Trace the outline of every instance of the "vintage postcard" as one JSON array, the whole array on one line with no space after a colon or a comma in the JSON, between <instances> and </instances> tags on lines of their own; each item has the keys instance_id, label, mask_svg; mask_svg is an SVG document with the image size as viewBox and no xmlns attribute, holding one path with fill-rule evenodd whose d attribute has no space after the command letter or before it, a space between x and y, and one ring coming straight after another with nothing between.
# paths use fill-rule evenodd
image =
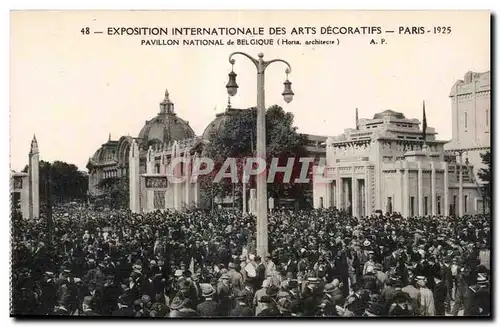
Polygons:
<instances>
[{"instance_id":1,"label":"vintage postcard","mask_svg":"<svg viewBox=\"0 0 500 327\"><path fill-rule=\"evenodd\" d=\"M485 11L12 11L10 15L10 89L11 317L39 317L221 318L374 317L491 317L491 99L491 12Z\"/></svg>"}]
</instances>

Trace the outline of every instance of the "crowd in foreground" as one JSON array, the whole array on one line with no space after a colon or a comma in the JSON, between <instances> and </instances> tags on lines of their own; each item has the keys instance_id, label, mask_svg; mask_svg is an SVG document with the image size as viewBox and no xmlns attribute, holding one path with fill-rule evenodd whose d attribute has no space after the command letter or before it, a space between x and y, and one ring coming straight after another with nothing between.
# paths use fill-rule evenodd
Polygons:
<instances>
[{"instance_id":1,"label":"crowd in foreground","mask_svg":"<svg viewBox=\"0 0 500 327\"><path fill-rule=\"evenodd\" d=\"M67 206L54 209L52 230L49 234L44 218L32 221L15 218L13 223L12 258L12 314L19 315L103 316L128 317L262 317L443 316L447 315L490 316L490 272L489 253L491 242L490 217L485 215L454 217L416 217L405 219L396 214L355 218L342 211L331 209L300 211L276 211L269 215L269 252L257 256L255 240L255 217L239 212L220 210L211 211L161 212L134 214L127 211L101 211Z\"/></svg>"}]
</instances>

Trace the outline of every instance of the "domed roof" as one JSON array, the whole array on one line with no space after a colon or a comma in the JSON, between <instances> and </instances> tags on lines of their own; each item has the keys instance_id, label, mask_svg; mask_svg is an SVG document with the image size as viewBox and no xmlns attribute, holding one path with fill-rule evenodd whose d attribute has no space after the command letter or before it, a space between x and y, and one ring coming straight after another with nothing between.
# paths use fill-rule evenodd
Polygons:
<instances>
[{"instance_id":1,"label":"domed roof","mask_svg":"<svg viewBox=\"0 0 500 327\"><path fill-rule=\"evenodd\" d=\"M211 135L219 133L223 129L225 125L232 115L233 115L241 111L243 109L237 109L231 108L230 104L229 103L227 108L225 112L223 113L218 113L213 121L207 125L202 135L202 139L209 140Z\"/></svg>"},{"instance_id":2,"label":"domed roof","mask_svg":"<svg viewBox=\"0 0 500 327\"><path fill-rule=\"evenodd\" d=\"M229 115L225 111L224 113L220 113L216 115L216 117L205 129L202 135L202 139L209 140L212 134L218 134L220 130L221 131L228 120L229 119Z\"/></svg>"},{"instance_id":3,"label":"domed roof","mask_svg":"<svg viewBox=\"0 0 500 327\"><path fill-rule=\"evenodd\" d=\"M142 147L147 147L153 143L170 143L174 141L179 140L194 138L195 134L193 130L189 125L189 123L177 116L174 111L174 104L169 99L168 89L165 93L165 99L160 104L160 111L157 116L146 122L144 126L141 130L138 136L141 140Z\"/></svg>"},{"instance_id":4,"label":"domed roof","mask_svg":"<svg viewBox=\"0 0 500 327\"><path fill-rule=\"evenodd\" d=\"M394 110L386 110L380 113L376 113L373 118L374 119L382 119L385 117L390 117L398 119L404 119L406 118L403 113L392 111Z\"/></svg>"}]
</instances>

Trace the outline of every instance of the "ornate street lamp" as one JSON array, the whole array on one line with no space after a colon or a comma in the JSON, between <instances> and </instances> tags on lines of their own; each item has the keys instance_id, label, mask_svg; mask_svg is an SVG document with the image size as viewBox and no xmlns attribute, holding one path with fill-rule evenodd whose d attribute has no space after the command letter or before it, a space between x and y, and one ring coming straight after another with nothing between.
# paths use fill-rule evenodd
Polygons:
<instances>
[{"instance_id":1,"label":"ornate street lamp","mask_svg":"<svg viewBox=\"0 0 500 327\"><path fill-rule=\"evenodd\" d=\"M284 90L282 94L285 102L288 103L290 103L293 99L294 93L291 88L291 84L292 84L288 79L288 74L290 73L290 69L286 69L286 79L284 83Z\"/></svg>"},{"instance_id":2,"label":"ornate street lamp","mask_svg":"<svg viewBox=\"0 0 500 327\"><path fill-rule=\"evenodd\" d=\"M237 83L236 82L236 78L237 74L232 70L228 75L229 75L229 80L226 86L227 90L229 95L232 96L236 95L238 87ZM233 60L233 64L234 66L234 62Z\"/></svg>"},{"instance_id":3,"label":"ornate street lamp","mask_svg":"<svg viewBox=\"0 0 500 327\"><path fill-rule=\"evenodd\" d=\"M285 88L282 94L286 103L291 103L294 94L291 88L291 83L288 79L288 74L291 73L291 67L289 63L281 59L275 59L268 61L263 60L264 53L258 53L258 60L243 52L234 52L229 57L230 64L234 67L235 60L231 58L236 54L246 56L255 66L257 70L257 146L256 153L257 157L266 160L266 136L265 125L266 127L265 91L264 87L265 81L265 70L272 62L281 62L287 65L285 72L287 77L284 83ZM257 194L257 254L262 257L268 254L268 231L267 210L268 206L267 199L267 180L266 171L256 176ZM237 92L238 86L236 82L236 73L232 70L229 74L229 80L226 86L229 95L234 96Z\"/></svg>"}]
</instances>

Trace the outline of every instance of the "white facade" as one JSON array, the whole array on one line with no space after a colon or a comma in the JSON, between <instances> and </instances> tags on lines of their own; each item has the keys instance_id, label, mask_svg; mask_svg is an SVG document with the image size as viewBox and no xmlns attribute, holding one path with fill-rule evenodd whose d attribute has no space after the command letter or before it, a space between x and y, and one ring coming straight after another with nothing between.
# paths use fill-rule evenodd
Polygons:
<instances>
[{"instance_id":1,"label":"white facade","mask_svg":"<svg viewBox=\"0 0 500 327\"><path fill-rule=\"evenodd\" d=\"M405 217L416 215L440 215L474 213L480 209L476 203L480 196L476 185L466 166L462 166L462 175L460 179L459 169L454 157L447 156L444 151L445 141L436 140L434 128L428 127L425 147L418 119L408 119L402 114L389 110L375 115L373 119L359 119L358 129L346 129L343 135L327 138L326 170L322 172L326 178L322 180L315 179L313 186L314 208L333 207L351 211L353 216L359 217L371 215L376 210L401 213Z\"/></svg>"},{"instance_id":2,"label":"white facade","mask_svg":"<svg viewBox=\"0 0 500 327\"><path fill-rule=\"evenodd\" d=\"M461 156L464 163L470 163L470 166L474 167L473 172L478 182L482 183L477 177L478 170L484 167L480 155L490 150L491 126L491 76L490 71L482 73L467 72L462 80L458 80L453 86L450 93L452 117L452 140L444 147L447 151L458 156Z\"/></svg>"},{"instance_id":3,"label":"white facade","mask_svg":"<svg viewBox=\"0 0 500 327\"><path fill-rule=\"evenodd\" d=\"M176 210L180 210L188 208L196 208L200 206L200 195L199 182L192 178L193 167L199 155L197 151L200 141L199 139L193 139L180 142L174 141L170 148L163 146L154 148L150 147L147 152L146 157L146 171L141 173L139 160L140 154L136 140L133 141L129 152L129 176L130 198L130 210L133 212L148 212L167 209ZM172 169L166 169L171 164Z\"/></svg>"}]
</instances>

